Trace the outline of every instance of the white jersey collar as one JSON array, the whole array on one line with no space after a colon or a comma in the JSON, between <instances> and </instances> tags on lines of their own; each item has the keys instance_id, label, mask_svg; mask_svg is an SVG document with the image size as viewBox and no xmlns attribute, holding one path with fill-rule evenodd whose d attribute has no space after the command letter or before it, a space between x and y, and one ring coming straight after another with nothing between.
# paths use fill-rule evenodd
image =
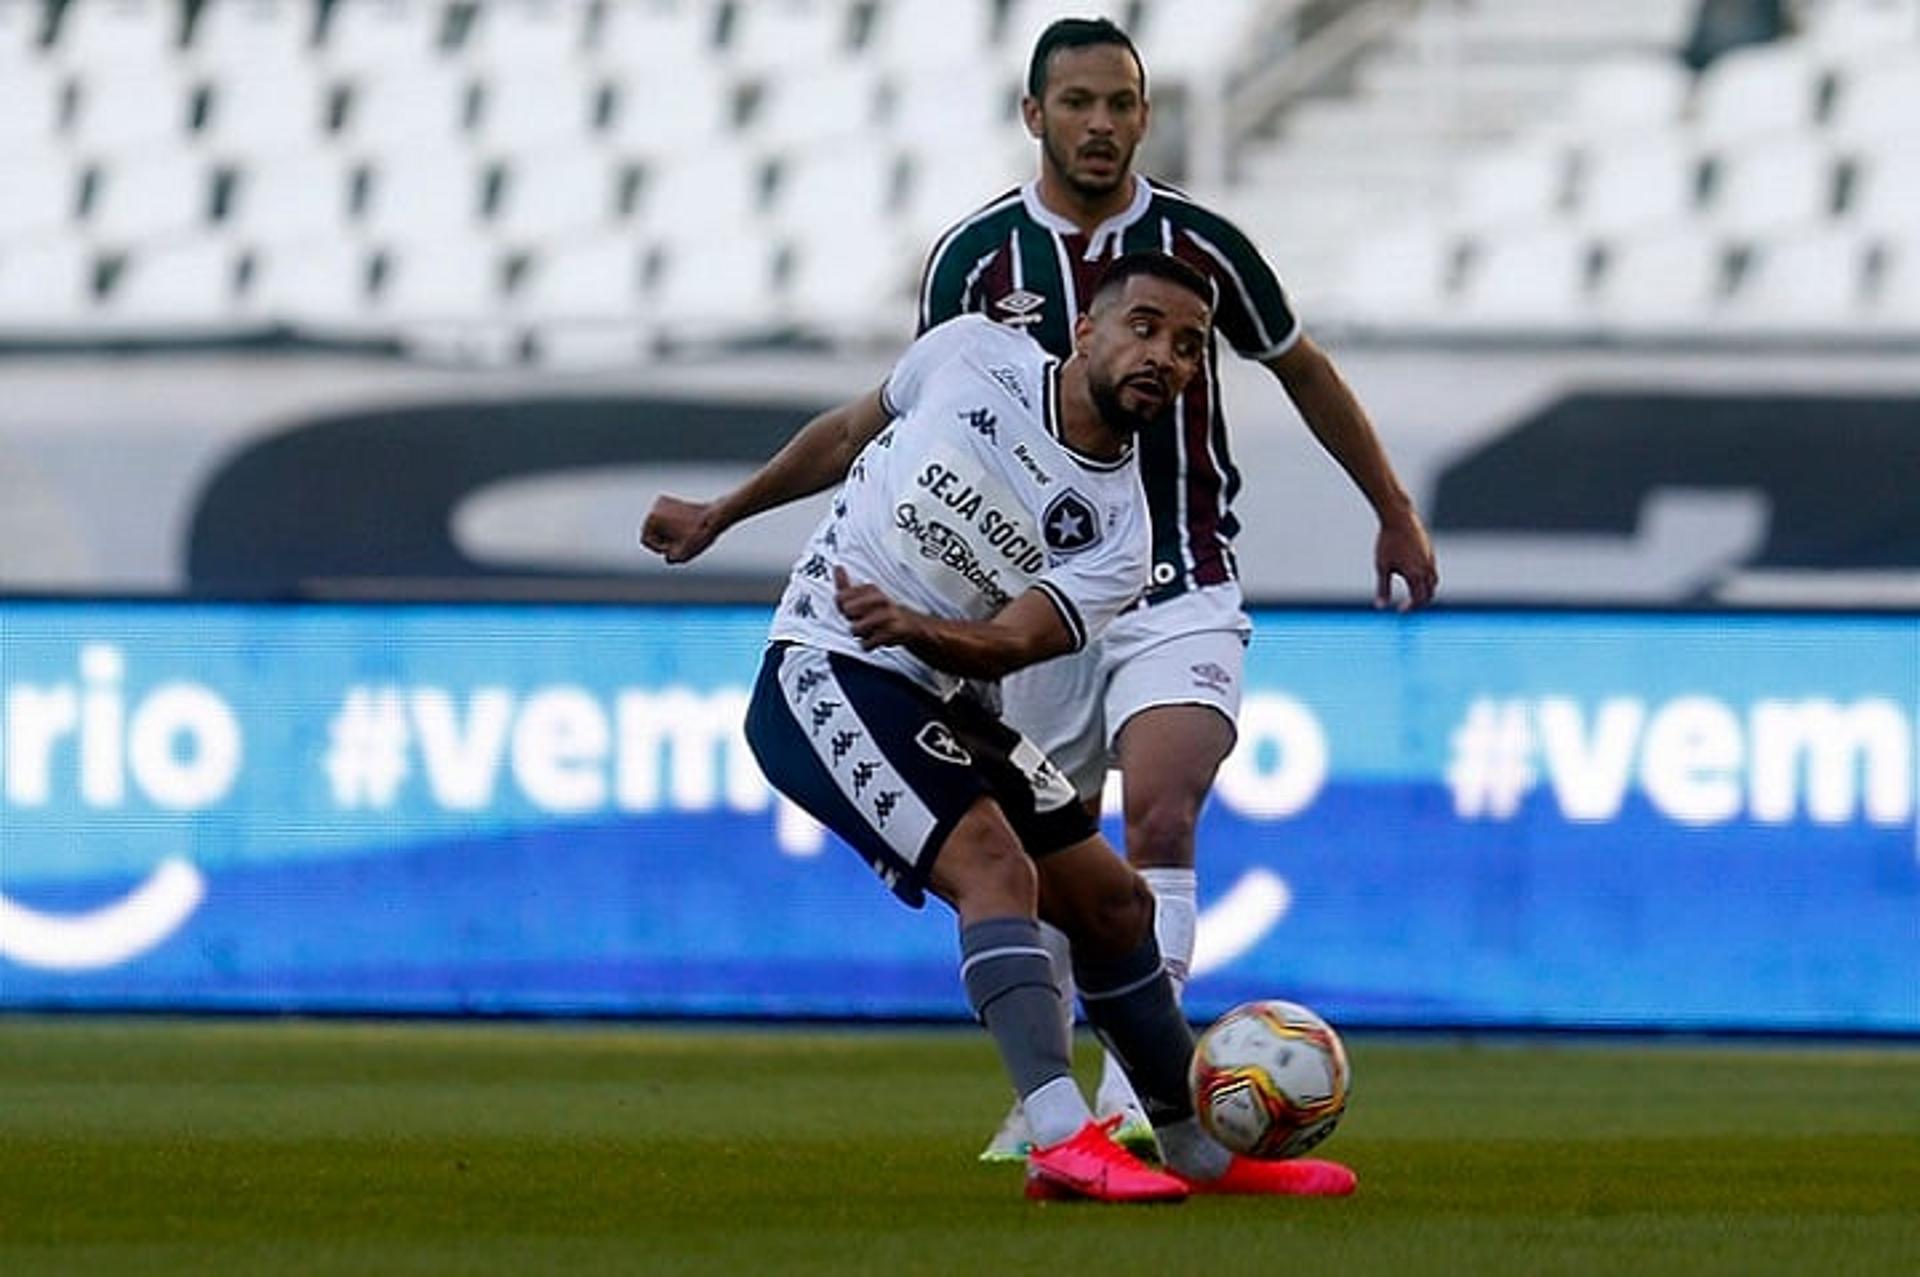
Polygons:
<instances>
[{"instance_id":1,"label":"white jersey collar","mask_svg":"<svg viewBox=\"0 0 1920 1277\"><path fill-rule=\"evenodd\" d=\"M1099 224L1088 236L1088 245L1082 260L1093 261L1104 259L1124 231L1144 216L1153 197L1153 191L1149 183L1137 173L1130 175L1134 186L1133 198L1125 209ZM1081 228L1069 219L1046 206L1040 196L1037 175L1020 189L1027 213L1035 222L1063 235L1081 234Z\"/></svg>"}]
</instances>

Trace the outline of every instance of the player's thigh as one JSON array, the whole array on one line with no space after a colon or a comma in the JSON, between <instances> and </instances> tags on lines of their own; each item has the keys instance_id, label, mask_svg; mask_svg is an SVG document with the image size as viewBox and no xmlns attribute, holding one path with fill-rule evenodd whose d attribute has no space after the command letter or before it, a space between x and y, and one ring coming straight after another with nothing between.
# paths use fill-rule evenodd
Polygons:
<instances>
[{"instance_id":1,"label":"player's thigh","mask_svg":"<svg viewBox=\"0 0 1920 1277\"><path fill-rule=\"evenodd\" d=\"M991 787L946 720L943 703L904 677L850 658L799 645L775 645L766 654L748 706L746 738L770 783L851 845L899 898L919 908L941 846Z\"/></svg>"},{"instance_id":2,"label":"player's thigh","mask_svg":"<svg viewBox=\"0 0 1920 1277\"><path fill-rule=\"evenodd\" d=\"M1126 806L1130 823L1170 812L1176 820L1183 808L1189 821L1194 818L1219 766L1235 745L1245 666L1245 646L1240 634L1227 630L1209 630L1173 636L1117 664L1107 684L1107 716L1117 725L1113 751L1123 774Z\"/></svg>"}]
</instances>

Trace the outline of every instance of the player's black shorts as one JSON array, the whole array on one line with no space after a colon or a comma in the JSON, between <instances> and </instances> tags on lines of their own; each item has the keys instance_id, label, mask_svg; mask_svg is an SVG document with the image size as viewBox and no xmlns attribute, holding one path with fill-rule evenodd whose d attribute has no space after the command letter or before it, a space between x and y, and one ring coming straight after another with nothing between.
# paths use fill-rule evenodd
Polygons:
<instances>
[{"instance_id":1,"label":"player's black shorts","mask_svg":"<svg viewBox=\"0 0 1920 1277\"><path fill-rule=\"evenodd\" d=\"M963 698L943 701L902 675L851 656L778 642L765 655L747 713L746 737L768 779L780 791L852 845L898 897L915 908L921 907L935 855L961 817L984 794L996 800L1029 854L1038 858L1091 837L1097 827L1062 774L1033 744L985 709Z\"/></svg>"}]
</instances>

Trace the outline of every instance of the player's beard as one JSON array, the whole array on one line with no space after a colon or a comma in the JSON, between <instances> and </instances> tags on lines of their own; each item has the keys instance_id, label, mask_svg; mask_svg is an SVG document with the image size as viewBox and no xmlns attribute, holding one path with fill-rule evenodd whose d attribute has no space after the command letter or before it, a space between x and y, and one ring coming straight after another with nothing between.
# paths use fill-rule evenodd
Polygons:
<instances>
[{"instance_id":1,"label":"player's beard","mask_svg":"<svg viewBox=\"0 0 1920 1277\"><path fill-rule=\"evenodd\" d=\"M1089 393L1103 421L1121 438L1130 440L1145 430L1158 426L1171 418L1174 404L1172 397L1165 399L1157 410L1150 413L1136 412L1125 405L1120 396L1123 383L1094 373L1090 368L1088 379Z\"/></svg>"},{"instance_id":2,"label":"player's beard","mask_svg":"<svg viewBox=\"0 0 1920 1277\"><path fill-rule=\"evenodd\" d=\"M1092 199L1110 195L1126 182L1131 171L1133 151L1114 144L1116 155L1112 178L1108 180L1093 180L1077 174L1073 164L1074 157L1057 142L1053 133L1043 127L1042 144L1049 164L1065 184L1082 197Z\"/></svg>"}]
</instances>

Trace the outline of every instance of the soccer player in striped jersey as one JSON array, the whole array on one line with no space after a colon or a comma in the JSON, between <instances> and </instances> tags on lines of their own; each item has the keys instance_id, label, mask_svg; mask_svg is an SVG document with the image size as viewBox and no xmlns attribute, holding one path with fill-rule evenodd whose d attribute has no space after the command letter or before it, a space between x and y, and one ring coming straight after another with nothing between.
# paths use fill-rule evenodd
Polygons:
<instances>
[{"instance_id":1,"label":"soccer player in striped jersey","mask_svg":"<svg viewBox=\"0 0 1920 1277\"><path fill-rule=\"evenodd\" d=\"M1273 270L1235 225L1173 188L1132 171L1150 117L1144 65L1126 33L1107 20L1062 19L1044 30L1033 49L1022 108L1027 129L1039 143L1039 175L962 219L936 242L925 269L918 316L922 332L962 313L977 313L1022 330L1058 355L1064 353L1085 294L1114 256L1144 247L1165 251L1203 271L1215 287L1214 332L1205 366L1177 404L1177 428L1140 440L1141 462L1153 530L1152 576L1144 605L1123 616L1087 651L1021 672L1005 684L1006 714L1067 771L1086 801L1097 804L1110 762L1122 772L1127 855L1157 893L1160 947L1179 985L1189 973L1197 924L1194 827L1217 770L1234 744L1249 621L1243 612L1233 542L1239 525L1231 509L1241 487L1220 402L1216 337L1271 371L1320 444L1344 469L1377 513L1375 604L1391 603L1393 576L1406 584L1402 608L1425 606L1435 591L1438 573L1427 534L1366 413L1325 353L1305 334ZM1122 1071L1109 1055L1099 1088L1098 1111L1125 1114L1123 1133L1138 1145L1152 1137ZM983 1157L1016 1158L1027 1137L1017 1105ZM1051 934L1063 987L1063 1014L1071 1016L1070 965Z\"/></svg>"}]
</instances>

